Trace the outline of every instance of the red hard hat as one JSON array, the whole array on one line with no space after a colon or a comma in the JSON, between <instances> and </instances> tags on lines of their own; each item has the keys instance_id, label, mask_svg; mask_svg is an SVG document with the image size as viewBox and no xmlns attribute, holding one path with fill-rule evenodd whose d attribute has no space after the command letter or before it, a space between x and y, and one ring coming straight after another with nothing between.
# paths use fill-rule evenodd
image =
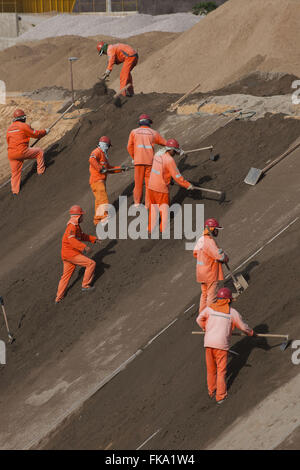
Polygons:
<instances>
[{"instance_id":1,"label":"red hard hat","mask_svg":"<svg viewBox=\"0 0 300 470\"><path fill-rule=\"evenodd\" d=\"M110 138L106 136L102 136L99 141L100 142L98 143L103 142L107 143L110 147L112 145L111 142Z\"/></svg>"},{"instance_id":2,"label":"red hard hat","mask_svg":"<svg viewBox=\"0 0 300 470\"><path fill-rule=\"evenodd\" d=\"M222 299L228 299L232 300L232 291L228 288L224 287L220 289L219 289L217 293L217 298Z\"/></svg>"},{"instance_id":3,"label":"red hard hat","mask_svg":"<svg viewBox=\"0 0 300 470\"><path fill-rule=\"evenodd\" d=\"M153 122L150 116L146 114L143 114L139 116L139 122L144 121L150 121L151 124Z\"/></svg>"},{"instance_id":4,"label":"red hard hat","mask_svg":"<svg viewBox=\"0 0 300 470\"><path fill-rule=\"evenodd\" d=\"M103 46L104 46L105 42L104 44L104 41L101 41L97 43L97 49L99 53L99 55L101 51Z\"/></svg>"},{"instance_id":5,"label":"red hard hat","mask_svg":"<svg viewBox=\"0 0 300 470\"><path fill-rule=\"evenodd\" d=\"M218 221L214 218L210 218L206 220L204 224L205 227L216 228L221 229L224 227L221 227Z\"/></svg>"},{"instance_id":6,"label":"red hard hat","mask_svg":"<svg viewBox=\"0 0 300 470\"><path fill-rule=\"evenodd\" d=\"M168 139L166 143L166 147L174 148L175 149L180 149L180 147L178 141L175 139Z\"/></svg>"},{"instance_id":7,"label":"red hard hat","mask_svg":"<svg viewBox=\"0 0 300 470\"><path fill-rule=\"evenodd\" d=\"M83 215L84 213L83 209L78 205L73 205L70 209L69 211L70 215Z\"/></svg>"},{"instance_id":8,"label":"red hard hat","mask_svg":"<svg viewBox=\"0 0 300 470\"><path fill-rule=\"evenodd\" d=\"M22 117L26 117L26 113L21 109L16 109L13 114L13 118L16 119Z\"/></svg>"}]
</instances>

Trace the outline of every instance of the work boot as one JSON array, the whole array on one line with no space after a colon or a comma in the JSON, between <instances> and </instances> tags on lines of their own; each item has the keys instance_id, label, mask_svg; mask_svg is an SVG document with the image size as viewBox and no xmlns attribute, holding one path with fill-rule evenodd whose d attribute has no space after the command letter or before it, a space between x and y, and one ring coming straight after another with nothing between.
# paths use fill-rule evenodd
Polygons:
<instances>
[{"instance_id":1,"label":"work boot","mask_svg":"<svg viewBox=\"0 0 300 470\"><path fill-rule=\"evenodd\" d=\"M82 288L82 292L86 292L94 290L95 287L94 286L90 286L85 288L83 286Z\"/></svg>"},{"instance_id":2,"label":"work boot","mask_svg":"<svg viewBox=\"0 0 300 470\"><path fill-rule=\"evenodd\" d=\"M218 404L216 405L220 405L223 404L227 399L227 395L225 398L216 402Z\"/></svg>"}]
</instances>

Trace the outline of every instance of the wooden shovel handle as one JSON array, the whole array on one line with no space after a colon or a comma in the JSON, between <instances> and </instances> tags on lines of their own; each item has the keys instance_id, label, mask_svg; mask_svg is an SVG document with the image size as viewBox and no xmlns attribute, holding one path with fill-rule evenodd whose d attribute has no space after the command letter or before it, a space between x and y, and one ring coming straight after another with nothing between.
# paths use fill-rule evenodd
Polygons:
<instances>
[{"instance_id":1,"label":"wooden shovel handle","mask_svg":"<svg viewBox=\"0 0 300 470\"><path fill-rule=\"evenodd\" d=\"M299 142L291 148L289 149L274 160L265 167L262 171L262 173L264 173L270 169L278 163L295 150L300 146L300 142Z\"/></svg>"},{"instance_id":2,"label":"wooden shovel handle","mask_svg":"<svg viewBox=\"0 0 300 470\"><path fill-rule=\"evenodd\" d=\"M181 97L181 98L171 105L170 108L171 110L175 110L178 106L187 96L200 87L201 83L198 83L198 84Z\"/></svg>"},{"instance_id":3,"label":"wooden shovel handle","mask_svg":"<svg viewBox=\"0 0 300 470\"><path fill-rule=\"evenodd\" d=\"M62 113L60 117L50 125L49 130L53 128L65 115L75 104L76 103L72 103L64 112L65 113ZM36 139L31 146L32 147L34 147L36 144L40 139Z\"/></svg>"},{"instance_id":4,"label":"wooden shovel handle","mask_svg":"<svg viewBox=\"0 0 300 470\"><path fill-rule=\"evenodd\" d=\"M256 334L257 337L276 338L283 338L287 339L289 335L271 334ZM192 331L192 334L195 335L204 335L205 333L205 331ZM231 334L234 336L249 336L241 332L235 332Z\"/></svg>"},{"instance_id":5,"label":"wooden shovel handle","mask_svg":"<svg viewBox=\"0 0 300 470\"><path fill-rule=\"evenodd\" d=\"M208 146L210 147L204 147L196 149L190 150L185 150L184 153L187 154L198 152L198 151L211 150L213 149L213 146Z\"/></svg>"}]
</instances>

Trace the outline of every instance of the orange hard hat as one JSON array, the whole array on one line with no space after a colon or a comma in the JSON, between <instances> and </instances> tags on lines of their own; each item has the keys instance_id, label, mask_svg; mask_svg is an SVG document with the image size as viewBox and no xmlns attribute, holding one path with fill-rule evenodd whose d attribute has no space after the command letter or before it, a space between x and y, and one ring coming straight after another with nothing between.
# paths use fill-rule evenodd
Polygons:
<instances>
[{"instance_id":1,"label":"orange hard hat","mask_svg":"<svg viewBox=\"0 0 300 470\"><path fill-rule=\"evenodd\" d=\"M217 293L217 298L222 299L228 299L232 300L232 291L228 288L224 287L220 289L219 289Z\"/></svg>"},{"instance_id":2,"label":"orange hard hat","mask_svg":"<svg viewBox=\"0 0 300 470\"><path fill-rule=\"evenodd\" d=\"M206 227L213 228L221 229L223 228L215 218L211 218L207 219L204 223L205 228Z\"/></svg>"},{"instance_id":3,"label":"orange hard hat","mask_svg":"<svg viewBox=\"0 0 300 470\"><path fill-rule=\"evenodd\" d=\"M112 146L110 138L106 136L102 136L99 141L99 143L102 142L106 143L110 146Z\"/></svg>"},{"instance_id":4,"label":"orange hard hat","mask_svg":"<svg viewBox=\"0 0 300 470\"><path fill-rule=\"evenodd\" d=\"M78 205L73 205L70 209L69 211L70 215L83 215L84 213L83 209Z\"/></svg>"},{"instance_id":5,"label":"orange hard hat","mask_svg":"<svg viewBox=\"0 0 300 470\"><path fill-rule=\"evenodd\" d=\"M16 109L13 114L13 119L16 120L20 118L22 118L26 117L26 113L21 109Z\"/></svg>"}]
</instances>

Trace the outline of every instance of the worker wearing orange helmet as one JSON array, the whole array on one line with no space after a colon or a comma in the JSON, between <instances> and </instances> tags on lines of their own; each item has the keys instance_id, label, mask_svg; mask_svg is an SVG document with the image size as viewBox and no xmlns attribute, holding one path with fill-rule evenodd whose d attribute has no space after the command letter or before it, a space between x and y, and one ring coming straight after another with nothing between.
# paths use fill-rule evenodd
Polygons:
<instances>
[{"instance_id":1,"label":"worker wearing orange helmet","mask_svg":"<svg viewBox=\"0 0 300 470\"><path fill-rule=\"evenodd\" d=\"M11 169L11 188L14 195L18 194L20 190L21 178L21 173L24 160L31 159L37 159L37 172L39 175L43 174L45 170L44 153L42 149L37 147L33 148L29 148L30 138L34 138L39 139L45 136L49 131L49 129L37 130L32 129L26 122L26 113L21 109L16 109L13 115L13 123L8 127L7 134L8 156Z\"/></svg>"},{"instance_id":2,"label":"worker wearing orange helmet","mask_svg":"<svg viewBox=\"0 0 300 470\"><path fill-rule=\"evenodd\" d=\"M218 282L224 280L222 263L228 262L229 260L228 256L217 245L213 238L217 237L219 232L222 228L219 223L215 218L210 218L205 221L203 234L196 243L193 254L197 261L196 274L197 282L201 283L201 293L199 311L200 312L208 305L212 304L216 300L216 296L218 288Z\"/></svg>"},{"instance_id":3,"label":"worker wearing orange helmet","mask_svg":"<svg viewBox=\"0 0 300 470\"><path fill-rule=\"evenodd\" d=\"M232 300L232 291L225 287L218 290L215 301L201 311L196 321L201 328L205 331L204 344L206 352L207 378L208 392L210 397L216 399L218 405L222 404L227 396L226 378L227 368L228 353L232 331L237 328L249 336L256 336L256 334L243 320L239 313L231 307Z\"/></svg>"},{"instance_id":4,"label":"worker wearing orange helmet","mask_svg":"<svg viewBox=\"0 0 300 470\"><path fill-rule=\"evenodd\" d=\"M95 207L94 224L97 225L100 221L103 225L107 223L108 210L107 206L109 202L106 188L107 170L113 170L112 173L119 173L128 169L124 166L111 166L108 161L108 151L111 146L111 142L110 138L106 136L102 136L99 141L97 148L93 150L89 158L89 165L90 177L89 182L95 198Z\"/></svg>"},{"instance_id":5,"label":"worker wearing orange helmet","mask_svg":"<svg viewBox=\"0 0 300 470\"><path fill-rule=\"evenodd\" d=\"M95 261L83 255L91 250L84 242L100 243L100 241L97 237L83 233L79 224L83 221L84 210L78 205L73 205L69 211L70 217L64 234L62 240L61 256L63 261L63 273L59 283L55 302L58 303L63 299L70 279L77 265L79 266L85 267L85 271L82 284L82 291L85 292L90 291L94 288L91 285L94 275L96 265Z\"/></svg>"},{"instance_id":6,"label":"worker wearing orange helmet","mask_svg":"<svg viewBox=\"0 0 300 470\"><path fill-rule=\"evenodd\" d=\"M149 179L154 156L154 144L165 146L167 141L156 131L151 128L152 122L153 122L149 115L143 113L139 118L139 127L130 132L127 149L134 163L135 168L134 175L135 184L133 194L135 206L137 206L141 203L143 195L143 185L145 181L146 190L145 197L145 203L146 207L149 207L148 193L148 183Z\"/></svg>"},{"instance_id":7,"label":"worker wearing orange helmet","mask_svg":"<svg viewBox=\"0 0 300 470\"><path fill-rule=\"evenodd\" d=\"M134 96L134 91L132 77L131 72L133 68L137 65L138 61L138 53L130 46L125 44L119 43L110 45L101 40L97 45L97 49L100 56L104 54L108 56L108 62L106 70L103 76L104 79L108 78L113 68L114 64L119 64L123 63L123 65L120 76L120 90L124 96Z\"/></svg>"},{"instance_id":8,"label":"worker wearing orange helmet","mask_svg":"<svg viewBox=\"0 0 300 470\"><path fill-rule=\"evenodd\" d=\"M169 139L166 143L165 153L161 154L157 153L154 158L148 185L148 192L150 204L149 219L149 233L153 230L158 218L158 210L161 217L160 230L162 233L165 229L168 221L168 210L170 203L169 189L172 178L179 185L191 191L194 187L191 183L184 179L177 167L174 159L175 153L182 153L178 141L175 139Z\"/></svg>"}]
</instances>

